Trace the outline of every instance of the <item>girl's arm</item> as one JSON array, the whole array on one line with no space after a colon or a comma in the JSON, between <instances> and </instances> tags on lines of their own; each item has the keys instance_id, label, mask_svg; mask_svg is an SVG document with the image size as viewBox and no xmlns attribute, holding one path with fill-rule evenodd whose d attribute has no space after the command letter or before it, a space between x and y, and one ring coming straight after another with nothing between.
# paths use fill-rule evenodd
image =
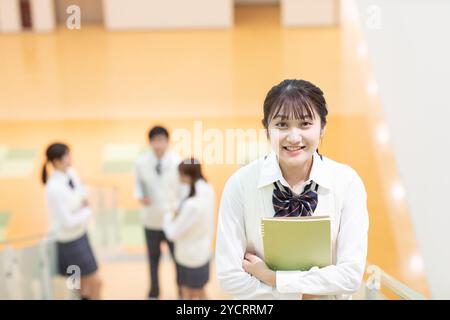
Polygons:
<instances>
[{"instance_id":1,"label":"girl's arm","mask_svg":"<svg viewBox=\"0 0 450 320\"><path fill-rule=\"evenodd\" d=\"M226 184L223 192L219 211L219 215L216 246L216 270L219 283L223 290L227 293L238 299L255 299L267 297L271 295L277 295L276 289L262 282L244 271L243 264L247 241L246 237L244 215L244 206L243 191L237 176L233 175Z\"/></svg>"},{"instance_id":2,"label":"girl's arm","mask_svg":"<svg viewBox=\"0 0 450 320\"><path fill-rule=\"evenodd\" d=\"M90 208L85 206L80 209L76 212L72 213L64 202L63 197L59 194L58 190L53 190L48 192L48 203L49 209L52 213L64 227L70 228L86 223L91 214Z\"/></svg>"},{"instance_id":3,"label":"girl's arm","mask_svg":"<svg viewBox=\"0 0 450 320\"><path fill-rule=\"evenodd\" d=\"M149 196L149 190L147 190L140 171L140 165L139 161L135 164L134 175L135 181L134 196L142 205L147 206L151 204L151 200Z\"/></svg>"},{"instance_id":4,"label":"girl's arm","mask_svg":"<svg viewBox=\"0 0 450 320\"><path fill-rule=\"evenodd\" d=\"M350 184L347 191L347 197L344 201L337 240L336 264L322 268L315 267L307 271L276 271L276 285L278 290L283 293L290 293L294 292L306 294L319 295L328 295L351 294L357 291L362 281L364 273L367 253L368 215L366 201L366 192L363 183L355 172L355 176Z\"/></svg>"},{"instance_id":5,"label":"girl's arm","mask_svg":"<svg viewBox=\"0 0 450 320\"><path fill-rule=\"evenodd\" d=\"M197 222L200 219L202 210L199 199L190 198L192 199L187 199L177 215L173 220L171 212L165 215L164 219L164 223L163 227L165 234L170 241L176 241L183 237L183 235L191 229Z\"/></svg>"}]
</instances>

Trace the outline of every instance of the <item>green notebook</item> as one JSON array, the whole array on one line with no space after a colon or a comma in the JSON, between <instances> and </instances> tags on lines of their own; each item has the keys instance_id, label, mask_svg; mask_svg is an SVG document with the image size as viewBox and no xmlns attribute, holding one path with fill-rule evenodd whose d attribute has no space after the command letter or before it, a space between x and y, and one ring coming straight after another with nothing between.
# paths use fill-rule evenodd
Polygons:
<instances>
[{"instance_id":1,"label":"green notebook","mask_svg":"<svg viewBox=\"0 0 450 320\"><path fill-rule=\"evenodd\" d=\"M308 217L284 217L262 218L262 230L265 261L269 268L276 271L300 270L305 271L315 266L320 267L324 267L332 264L331 241L331 222L329 216L312 216Z\"/></svg>"}]
</instances>

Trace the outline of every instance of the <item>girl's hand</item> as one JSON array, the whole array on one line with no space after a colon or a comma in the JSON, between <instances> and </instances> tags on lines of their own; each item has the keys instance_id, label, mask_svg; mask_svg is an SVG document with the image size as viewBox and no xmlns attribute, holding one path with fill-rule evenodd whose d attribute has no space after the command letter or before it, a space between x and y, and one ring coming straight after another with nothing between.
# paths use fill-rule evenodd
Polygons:
<instances>
[{"instance_id":1,"label":"girl's hand","mask_svg":"<svg viewBox=\"0 0 450 320\"><path fill-rule=\"evenodd\" d=\"M151 199L147 196L145 197L144 197L140 199L139 198L140 203L144 206L149 206L151 203Z\"/></svg>"},{"instance_id":2,"label":"girl's hand","mask_svg":"<svg viewBox=\"0 0 450 320\"><path fill-rule=\"evenodd\" d=\"M264 261L256 255L250 253L246 253L244 257L243 266L244 270L248 273L255 277L259 280L273 287L277 286L276 285L276 273L268 268Z\"/></svg>"},{"instance_id":3,"label":"girl's hand","mask_svg":"<svg viewBox=\"0 0 450 320\"><path fill-rule=\"evenodd\" d=\"M255 277L259 280L273 287L276 287L276 273L267 267L266 263L262 259L255 255L250 253L246 253L244 257L243 266L244 270L248 273ZM320 296L316 295L303 294L302 300L310 300L320 298Z\"/></svg>"}]
</instances>

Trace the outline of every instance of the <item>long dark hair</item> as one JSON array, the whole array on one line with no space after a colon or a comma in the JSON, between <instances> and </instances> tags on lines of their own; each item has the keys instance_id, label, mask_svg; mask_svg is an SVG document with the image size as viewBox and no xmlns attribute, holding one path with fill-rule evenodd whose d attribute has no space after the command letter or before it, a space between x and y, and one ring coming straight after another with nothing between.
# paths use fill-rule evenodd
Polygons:
<instances>
[{"instance_id":1,"label":"long dark hair","mask_svg":"<svg viewBox=\"0 0 450 320\"><path fill-rule=\"evenodd\" d=\"M179 173L190 177L191 179L190 188L190 192L188 196L188 197L192 197L195 196L196 192L195 188L195 184L198 180L202 179L206 181L205 177L203 175L200 163L194 158L189 158L184 160L180 163L178 167Z\"/></svg>"},{"instance_id":2,"label":"long dark hair","mask_svg":"<svg viewBox=\"0 0 450 320\"><path fill-rule=\"evenodd\" d=\"M70 149L69 148L66 144L62 143L54 143L47 147L46 152L46 160L43 166L41 179L43 184L46 184L47 180L47 164L55 160L60 160L68 153Z\"/></svg>"}]
</instances>

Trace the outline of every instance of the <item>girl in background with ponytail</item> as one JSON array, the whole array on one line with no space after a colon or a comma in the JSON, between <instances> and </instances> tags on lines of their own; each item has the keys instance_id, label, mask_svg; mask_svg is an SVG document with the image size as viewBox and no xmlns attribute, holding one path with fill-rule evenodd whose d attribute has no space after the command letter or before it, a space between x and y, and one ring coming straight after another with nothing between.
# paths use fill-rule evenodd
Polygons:
<instances>
[{"instance_id":1,"label":"girl in background with ponytail","mask_svg":"<svg viewBox=\"0 0 450 320\"><path fill-rule=\"evenodd\" d=\"M81 276L80 287L81 300L100 299L100 292L101 282L97 272L98 266L87 236L87 228L89 219L91 215L91 211L88 205L85 189L71 165L70 149L65 143L53 143L46 149L46 160L42 172L42 181L45 187L47 202L50 213L50 231L56 238L57 243L58 269L59 273L64 276L72 275L74 266ZM52 174L48 177L47 166L52 166Z\"/></svg>"},{"instance_id":2,"label":"girl in background with ponytail","mask_svg":"<svg viewBox=\"0 0 450 320\"><path fill-rule=\"evenodd\" d=\"M164 220L164 231L168 239L174 242L175 252L175 258L177 265L177 275L183 299L207 299L204 288L209 279L209 265L211 257L214 223L214 212L215 196L213 188L208 184L201 171L201 166L196 159L190 158L180 163L178 167L180 179L186 188L184 188L186 196L181 202L179 209L174 216L170 213L167 213Z\"/></svg>"}]
</instances>

